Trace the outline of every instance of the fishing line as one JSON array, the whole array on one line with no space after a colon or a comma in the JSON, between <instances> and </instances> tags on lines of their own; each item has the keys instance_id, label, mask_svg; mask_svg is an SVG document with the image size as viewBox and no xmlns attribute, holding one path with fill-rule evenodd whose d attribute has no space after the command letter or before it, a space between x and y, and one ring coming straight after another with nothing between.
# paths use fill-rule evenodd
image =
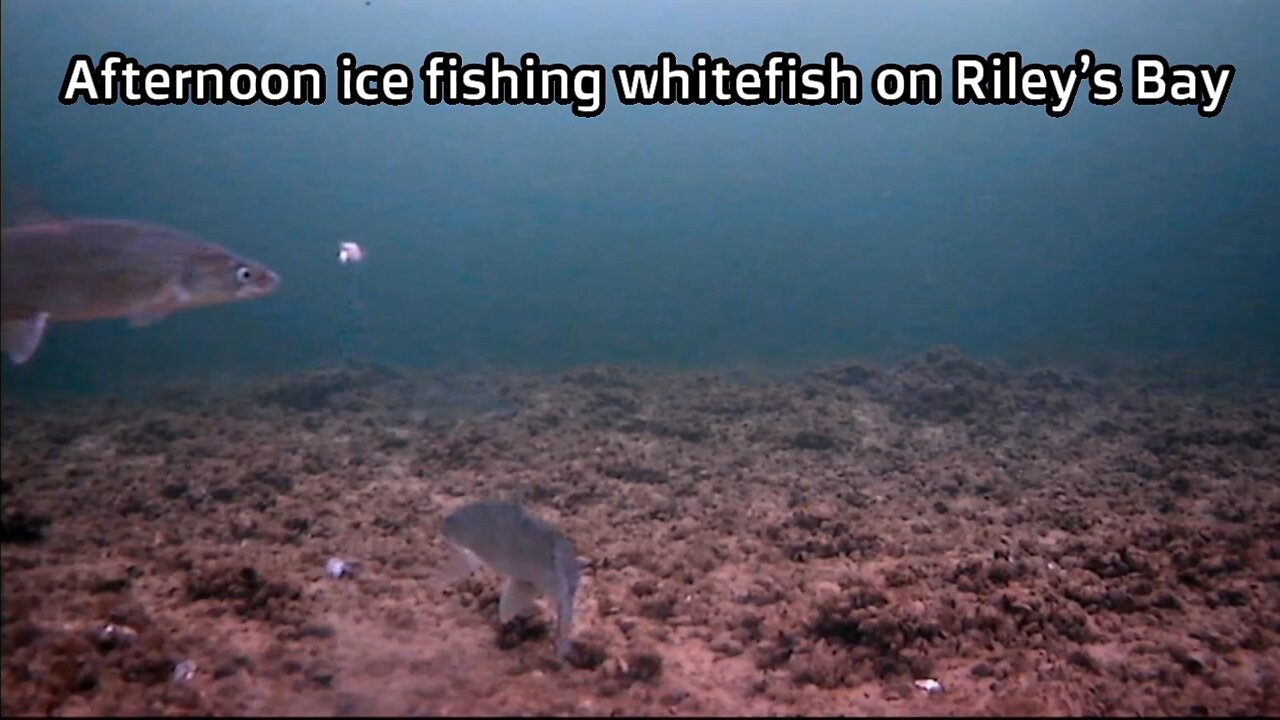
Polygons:
<instances>
[{"instance_id":1,"label":"fishing line","mask_svg":"<svg viewBox=\"0 0 1280 720\"><path fill-rule=\"evenodd\" d=\"M367 326L367 316L364 303L361 278L362 274L361 267L365 254L364 248L355 242L347 241L340 244L337 256L339 263L344 266L349 266L349 300L344 320L339 324L338 335L340 353L344 364L351 361L351 348L352 336L362 333Z\"/></svg>"}]
</instances>

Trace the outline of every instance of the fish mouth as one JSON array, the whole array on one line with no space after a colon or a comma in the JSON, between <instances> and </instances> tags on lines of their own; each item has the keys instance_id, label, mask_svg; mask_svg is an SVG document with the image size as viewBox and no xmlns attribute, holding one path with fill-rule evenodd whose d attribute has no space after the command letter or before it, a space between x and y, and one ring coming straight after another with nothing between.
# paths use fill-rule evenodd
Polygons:
<instances>
[{"instance_id":1,"label":"fish mouth","mask_svg":"<svg viewBox=\"0 0 1280 720\"><path fill-rule=\"evenodd\" d=\"M251 293L255 296L260 296L274 291L280 286L282 279L280 275L272 270L265 269L260 273L258 281L252 287Z\"/></svg>"},{"instance_id":2,"label":"fish mouth","mask_svg":"<svg viewBox=\"0 0 1280 720\"><path fill-rule=\"evenodd\" d=\"M245 300L257 298L274 292L282 282L278 274L270 270L262 269L257 274L253 282L239 288L235 293L236 300Z\"/></svg>"}]
</instances>

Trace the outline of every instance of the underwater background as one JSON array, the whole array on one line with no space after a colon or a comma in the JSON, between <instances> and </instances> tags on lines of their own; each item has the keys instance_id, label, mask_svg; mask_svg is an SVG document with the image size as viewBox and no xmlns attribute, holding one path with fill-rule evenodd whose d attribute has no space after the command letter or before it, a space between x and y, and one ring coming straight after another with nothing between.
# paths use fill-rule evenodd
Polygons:
<instances>
[{"instance_id":1,"label":"underwater background","mask_svg":"<svg viewBox=\"0 0 1280 720\"><path fill-rule=\"evenodd\" d=\"M202 235L274 267L285 284L267 299L183 313L140 331L117 321L55 326L31 364L5 367L6 392L90 392L183 378L251 377L331 364L347 351L368 359L419 366L557 368L592 363L795 366L854 356L887 362L940 344L1013 363L1143 362L1172 357L1280 366L1280 98L1276 90L1280 6L1270 0L1145 2L494 2L292 0L207 2L7 0L3 3L3 168L5 185L35 186L52 213L154 220ZM611 78L604 114L583 120L563 106L425 106L344 107L334 100L334 58L348 50L362 63L403 63L415 72L429 51L456 51L469 63L500 50L509 62L532 50L546 63L652 63L663 50L685 63L698 50L742 64L785 49L812 63L837 50L867 78L879 63L935 63L948 93L952 55L1019 50L1027 62L1067 64L1081 47L1122 68L1126 96L1112 107L1095 107L1081 96L1061 120L1033 106L881 106L866 93L859 106L649 107L619 105ZM324 106L63 106L56 98L71 55L115 50L149 63L318 63L328 71L329 99ZM1238 72L1220 116L1205 120L1191 107L1133 105L1128 62L1136 53L1160 53L1172 63L1234 64ZM352 238L367 246L370 258L358 269L335 262L337 243Z\"/></svg>"},{"instance_id":2,"label":"underwater background","mask_svg":"<svg viewBox=\"0 0 1280 720\"><path fill-rule=\"evenodd\" d=\"M138 330L122 320L53 324L29 363L0 362L0 715L199 716L1280 716L1280 121L1280 1L838 1L0 0L4 222L19 223L34 190L47 213L163 223L215 241L280 273L283 285L264 298L179 312ZM834 50L863 71L859 106L624 107L610 79L603 114L584 120L565 106L430 106L419 101L422 58L442 50L479 63L489 51L575 66L653 63L664 50L686 64L700 50L738 65L790 50L812 64ZM71 57L115 51L149 63L317 63L328 72L325 106L62 106L58 97ZM956 106L949 100L952 56L1019 51L1026 62L1066 64L1084 47L1122 70L1125 98L1106 108L1079 97L1061 120L1034 106ZM1129 62L1149 52L1180 64L1236 67L1221 114L1206 120L1194 106L1135 106ZM415 100L405 107L338 104L334 68L343 51L366 63L404 63L415 75ZM883 63L938 65L945 97L937 106L881 106L869 93L871 71ZM20 265L6 232L5 303L48 262ZM365 246L363 263L340 263L342 242Z\"/></svg>"}]
</instances>

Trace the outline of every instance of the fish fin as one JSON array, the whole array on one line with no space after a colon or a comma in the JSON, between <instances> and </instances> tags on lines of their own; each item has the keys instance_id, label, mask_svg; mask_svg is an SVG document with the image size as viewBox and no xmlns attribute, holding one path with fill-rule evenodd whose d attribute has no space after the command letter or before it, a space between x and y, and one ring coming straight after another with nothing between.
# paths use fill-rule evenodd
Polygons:
<instances>
[{"instance_id":1,"label":"fish fin","mask_svg":"<svg viewBox=\"0 0 1280 720\"><path fill-rule=\"evenodd\" d=\"M175 284L170 282L156 296L135 306L127 315L129 323L132 327L142 327L150 325L163 319L182 306L189 295Z\"/></svg>"},{"instance_id":2,"label":"fish fin","mask_svg":"<svg viewBox=\"0 0 1280 720\"><path fill-rule=\"evenodd\" d=\"M48 324L49 313L41 312L27 318L3 321L2 337L3 351L8 354L14 364L20 365L28 361L40 344Z\"/></svg>"},{"instance_id":3,"label":"fish fin","mask_svg":"<svg viewBox=\"0 0 1280 720\"><path fill-rule=\"evenodd\" d=\"M538 594L534 585L526 581L509 578L500 597L499 606L499 619L504 625L517 617L526 615L536 609L535 600Z\"/></svg>"},{"instance_id":4,"label":"fish fin","mask_svg":"<svg viewBox=\"0 0 1280 720\"><path fill-rule=\"evenodd\" d=\"M12 200L11 207L13 211L3 224L6 227L48 223L67 219L47 210L44 206L39 192L34 186L19 184L12 191L10 196Z\"/></svg>"},{"instance_id":5,"label":"fish fin","mask_svg":"<svg viewBox=\"0 0 1280 720\"><path fill-rule=\"evenodd\" d=\"M573 620L575 593L572 588L565 587L561 589L561 594L557 599L557 605L556 650L562 657L569 653L571 645L571 631Z\"/></svg>"},{"instance_id":6,"label":"fish fin","mask_svg":"<svg viewBox=\"0 0 1280 720\"><path fill-rule=\"evenodd\" d=\"M555 545L554 555L558 578L560 582L556 599L557 610L556 649L561 656L567 656L571 648L571 637L575 600L580 582L580 571L573 545L566 538Z\"/></svg>"},{"instance_id":7,"label":"fish fin","mask_svg":"<svg viewBox=\"0 0 1280 720\"><path fill-rule=\"evenodd\" d=\"M556 652L562 657L568 657L572 649L572 640L567 631L562 633L558 630L558 635L555 646Z\"/></svg>"},{"instance_id":8,"label":"fish fin","mask_svg":"<svg viewBox=\"0 0 1280 720\"><path fill-rule=\"evenodd\" d=\"M478 557L471 551L465 548L457 546L452 546L452 557L446 569L440 579L440 584L445 586L452 585L468 577L480 567L482 563Z\"/></svg>"}]
</instances>

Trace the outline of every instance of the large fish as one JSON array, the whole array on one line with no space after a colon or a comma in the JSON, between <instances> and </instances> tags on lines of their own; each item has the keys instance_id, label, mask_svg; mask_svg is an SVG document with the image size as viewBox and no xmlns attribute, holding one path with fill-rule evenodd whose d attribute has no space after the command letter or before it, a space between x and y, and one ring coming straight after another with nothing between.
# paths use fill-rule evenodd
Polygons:
<instances>
[{"instance_id":1,"label":"large fish","mask_svg":"<svg viewBox=\"0 0 1280 720\"><path fill-rule=\"evenodd\" d=\"M454 511L443 520L443 535L454 551L454 559L442 579L445 584L452 584L470 575L482 565L486 565L506 579L499 601L499 619L503 624L535 610L534 599L540 595L549 599L556 609L557 621L556 649L562 655L569 654L575 595L579 584L579 568L573 544L559 529L525 511L518 503L500 500L474 502Z\"/></svg>"},{"instance_id":2,"label":"large fish","mask_svg":"<svg viewBox=\"0 0 1280 720\"><path fill-rule=\"evenodd\" d=\"M3 324L3 349L17 365L26 362L38 348L49 323L124 318L133 326L146 326L180 310L261 297L278 288L280 277L264 265L237 255L213 243L171 227L127 220L39 217L0 231L0 318Z\"/></svg>"}]
</instances>

